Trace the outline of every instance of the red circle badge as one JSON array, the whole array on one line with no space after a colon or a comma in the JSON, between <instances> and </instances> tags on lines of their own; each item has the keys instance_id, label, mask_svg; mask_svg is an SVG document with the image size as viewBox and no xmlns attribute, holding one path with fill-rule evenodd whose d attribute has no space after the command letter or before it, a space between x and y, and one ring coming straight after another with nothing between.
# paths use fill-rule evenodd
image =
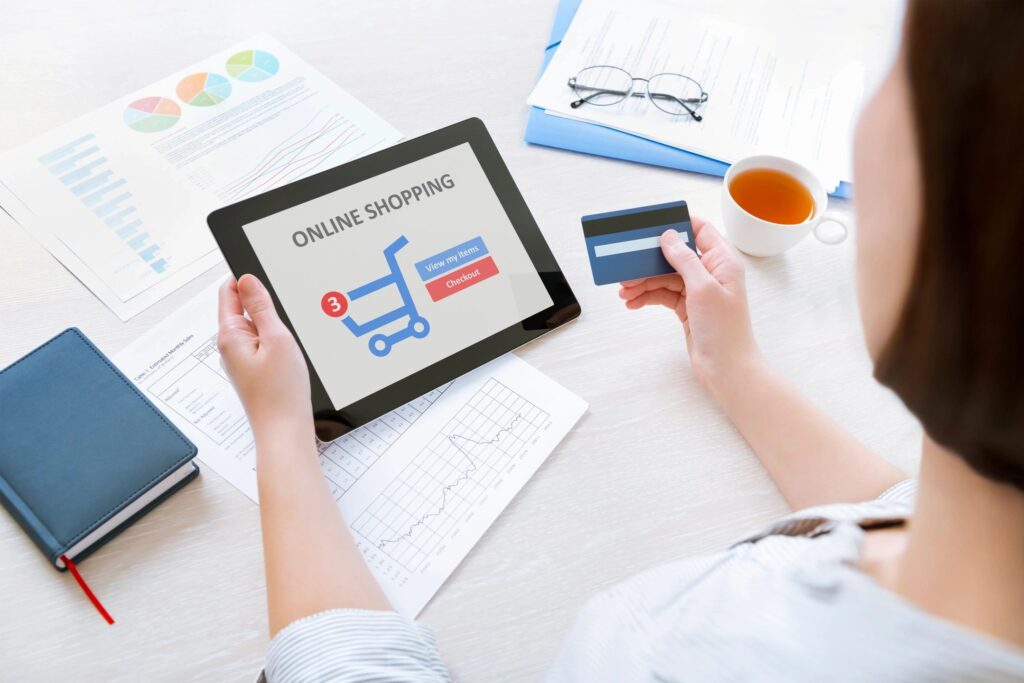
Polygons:
<instances>
[{"instance_id":1,"label":"red circle badge","mask_svg":"<svg viewBox=\"0 0 1024 683\"><path fill-rule=\"evenodd\" d=\"M340 318L346 314L348 306L348 302L346 298L342 293L335 291L329 291L321 298L321 307L324 313L330 317L335 318Z\"/></svg>"}]
</instances>

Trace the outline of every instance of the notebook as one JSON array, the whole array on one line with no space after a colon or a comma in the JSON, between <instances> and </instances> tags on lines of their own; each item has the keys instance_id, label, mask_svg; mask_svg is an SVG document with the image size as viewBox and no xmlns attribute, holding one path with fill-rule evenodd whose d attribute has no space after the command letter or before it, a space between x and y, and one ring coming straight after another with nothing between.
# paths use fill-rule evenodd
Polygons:
<instances>
[{"instance_id":1,"label":"notebook","mask_svg":"<svg viewBox=\"0 0 1024 683\"><path fill-rule=\"evenodd\" d=\"M73 561L85 558L197 475L196 448L77 328L69 328L0 372L0 502L55 568L62 571L69 569L104 615L110 620L81 580Z\"/></svg>"}]
</instances>

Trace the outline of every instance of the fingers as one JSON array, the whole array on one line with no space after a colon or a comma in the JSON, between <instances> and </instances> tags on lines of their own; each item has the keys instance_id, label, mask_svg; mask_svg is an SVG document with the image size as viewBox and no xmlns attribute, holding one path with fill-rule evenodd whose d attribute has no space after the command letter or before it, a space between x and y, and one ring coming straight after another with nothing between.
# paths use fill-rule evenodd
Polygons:
<instances>
[{"instance_id":1,"label":"fingers","mask_svg":"<svg viewBox=\"0 0 1024 683\"><path fill-rule=\"evenodd\" d=\"M681 291L682 287L682 282L681 278L678 274L674 274L661 275L635 280L621 282L620 285L624 288L631 288L642 287L644 291L660 288L667 288L676 291Z\"/></svg>"},{"instance_id":2,"label":"fingers","mask_svg":"<svg viewBox=\"0 0 1024 683\"><path fill-rule=\"evenodd\" d=\"M676 273L670 273L672 274L653 276L631 280L623 281L618 284L625 288L629 288L641 286L650 283L656 283L652 288L663 286L671 280L680 280L680 276Z\"/></svg>"},{"instance_id":3,"label":"fingers","mask_svg":"<svg viewBox=\"0 0 1024 683\"><path fill-rule=\"evenodd\" d=\"M709 221L694 217L691 220L696 245L702 253L706 252L719 246L726 247L728 246L718 231Z\"/></svg>"},{"instance_id":4,"label":"fingers","mask_svg":"<svg viewBox=\"0 0 1024 683\"><path fill-rule=\"evenodd\" d=\"M636 310L651 305L663 306L675 312L679 320L686 325L688 321L688 314L685 295L671 292L667 290L663 289L645 293L635 299L626 302L626 307L631 310Z\"/></svg>"},{"instance_id":5,"label":"fingers","mask_svg":"<svg viewBox=\"0 0 1024 683\"><path fill-rule=\"evenodd\" d=\"M218 300L218 322L221 327L225 327L231 323L235 317L241 317L243 313L242 305L239 299L237 283L234 277L230 277L219 287Z\"/></svg>"},{"instance_id":6,"label":"fingers","mask_svg":"<svg viewBox=\"0 0 1024 683\"><path fill-rule=\"evenodd\" d=\"M694 229L695 241L701 252L701 260L715 279L728 288L738 284L742 285L744 278L744 270L742 262L737 254L724 239L721 234L710 222L700 219L695 219L693 223Z\"/></svg>"},{"instance_id":7,"label":"fingers","mask_svg":"<svg viewBox=\"0 0 1024 683\"><path fill-rule=\"evenodd\" d=\"M258 334L262 337L269 334L275 334L283 330L283 325L277 313L269 293L259 279L249 273L239 279L237 287L240 301L256 328Z\"/></svg>"},{"instance_id":8,"label":"fingers","mask_svg":"<svg viewBox=\"0 0 1024 683\"><path fill-rule=\"evenodd\" d=\"M222 356L229 371L235 360L251 348L256 338L252 327L252 323L245 318L239 296L237 282L234 277L230 277L219 287L218 302L218 317L219 325L217 337L217 347Z\"/></svg>"},{"instance_id":9,"label":"fingers","mask_svg":"<svg viewBox=\"0 0 1024 683\"><path fill-rule=\"evenodd\" d=\"M218 321L219 325L218 338L226 340L239 332L252 334L253 330L252 323L244 317L242 305L239 296L237 282L232 276L219 287L218 300Z\"/></svg>"},{"instance_id":10,"label":"fingers","mask_svg":"<svg viewBox=\"0 0 1024 683\"><path fill-rule=\"evenodd\" d=\"M660 242L663 253L666 259L681 275L688 292L693 292L714 282L714 280L694 250L683 242L675 230L670 229L661 234Z\"/></svg>"},{"instance_id":11,"label":"fingers","mask_svg":"<svg viewBox=\"0 0 1024 683\"><path fill-rule=\"evenodd\" d=\"M668 291L664 289L654 290L655 291L641 293L636 297L625 302L628 309L635 310L650 305L660 305L668 308L673 309L685 302L685 298L681 294Z\"/></svg>"},{"instance_id":12,"label":"fingers","mask_svg":"<svg viewBox=\"0 0 1024 683\"><path fill-rule=\"evenodd\" d=\"M682 278L677 274L659 276L622 283L622 288L619 292L619 296L625 300L629 300L634 298L645 292L660 289L665 289L674 292L680 292L684 290Z\"/></svg>"}]
</instances>

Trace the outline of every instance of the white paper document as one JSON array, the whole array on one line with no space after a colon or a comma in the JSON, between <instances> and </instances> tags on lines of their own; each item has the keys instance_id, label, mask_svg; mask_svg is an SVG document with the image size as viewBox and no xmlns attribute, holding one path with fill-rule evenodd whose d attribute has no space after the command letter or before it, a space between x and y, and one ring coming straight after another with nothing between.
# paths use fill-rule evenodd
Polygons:
<instances>
[{"instance_id":1,"label":"white paper document","mask_svg":"<svg viewBox=\"0 0 1024 683\"><path fill-rule=\"evenodd\" d=\"M850 146L851 130L864 93L864 68L859 61L840 54L814 54L788 48L783 37L709 19L706 12L639 1L584 0L545 72L527 101L556 115L587 120L730 163L755 152L788 155L813 169L830 189L851 178ZM655 107L649 99L628 97L622 103L605 106L586 104L574 109L569 105L579 98L567 83L583 68L595 65L610 65L624 69L636 78L646 79L664 72L680 73L696 80L709 95L698 122L687 115L673 116ZM647 84L637 79L633 88L642 92Z\"/></svg>"},{"instance_id":2,"label":"white paper document","mask_svg":"<svg viewBox=\"0 0 1024 683\"><path fill-rule=\"evenodd\" d=\"M419 613L496 518L584 413L588 405L580 398L512 354L506 355L349 433L331 443L317 442L323 474L370 568L396 610L413 618ZM198 459L256 501L257 493L253 437L243 409L221 363L216 346L216 285L213 285L114 358L121 370L199 447Z\"/></svg>"},{"instance_id":3,"label":"white paper document","mask_svg":"<svg viewBox=\"0 0 1024 683\"><path fill-rule=\"evenodd\" d=\"M394 128L270 36L259 35L79 118L0 156L0 204L124 321L222 260L208 227L205 218L213 210L388 146L402 137Z\"/></svg>"}]
</instances>

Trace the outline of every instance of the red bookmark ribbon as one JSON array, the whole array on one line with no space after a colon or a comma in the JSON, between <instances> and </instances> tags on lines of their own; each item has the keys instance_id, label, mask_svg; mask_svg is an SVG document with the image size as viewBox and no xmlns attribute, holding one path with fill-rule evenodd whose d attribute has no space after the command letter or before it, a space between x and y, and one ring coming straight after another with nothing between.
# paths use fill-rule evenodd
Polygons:
<instances>
[{"instance_id":1,"label":"red bookmark ribbon","mask_svg":"<svg viewBox=\"0 0 1024 683\"><path fill-rule=\"evenodd\" d=\"M74 577L77 583L96 609L109 625L115 624L114 620L101 603L89 587L73 562L65 555L61 555L60 558L68 568Z\"/></svg>"}]
</instances>

